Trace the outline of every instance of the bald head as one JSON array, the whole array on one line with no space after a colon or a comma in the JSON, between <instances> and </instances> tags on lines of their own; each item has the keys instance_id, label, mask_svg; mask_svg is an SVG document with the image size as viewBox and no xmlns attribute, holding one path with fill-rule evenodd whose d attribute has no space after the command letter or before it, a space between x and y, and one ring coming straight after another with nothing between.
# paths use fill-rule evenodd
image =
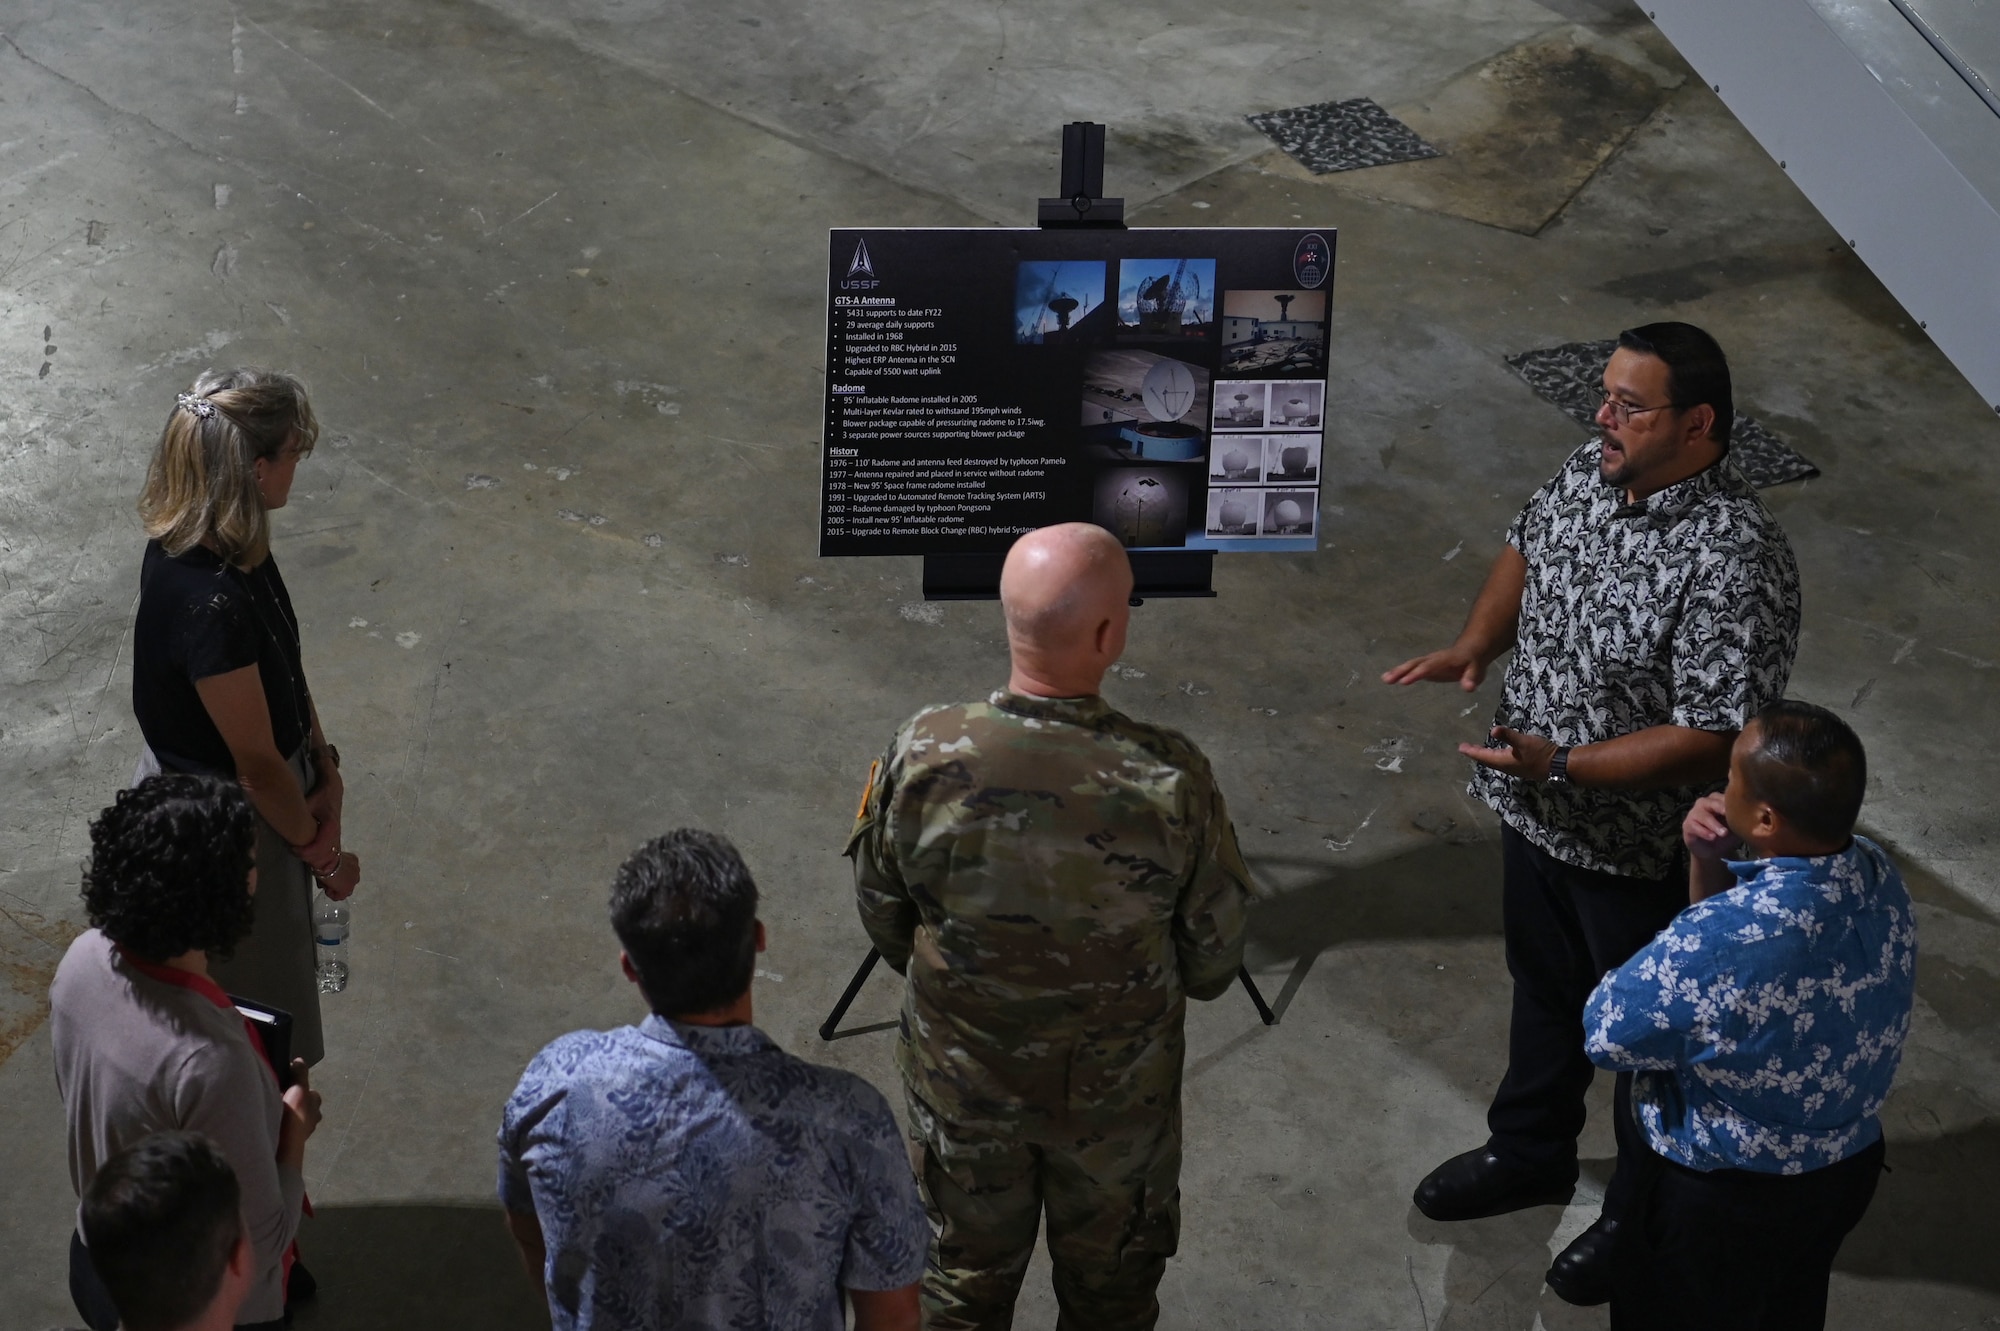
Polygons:
<instances>
[{"instance_id":1,"label":"bald head","mask_svg":"<svg viewBox=\"0 0 2000 1331\"><path fill-rule=\"evenodd\" d=\"M1067 523L1036 530L1021 536L1007 554L999 589L1007 623L1016 681L1037 685L1026 690L1051 696L1075 696L1096 692L1104 671L1122 654L1133 580L1130 562L1120 542L1102 527L1086 523Z\"/></svg>"}]
</instances>

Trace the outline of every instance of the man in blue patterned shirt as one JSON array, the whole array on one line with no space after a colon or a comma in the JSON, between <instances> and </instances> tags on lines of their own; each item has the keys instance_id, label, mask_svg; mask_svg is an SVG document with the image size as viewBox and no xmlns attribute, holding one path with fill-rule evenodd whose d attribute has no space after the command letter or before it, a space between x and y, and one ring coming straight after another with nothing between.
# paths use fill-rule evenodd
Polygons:
<instances>
[{"instance_id":1,"label":"man in blue patterned shirt","mask_svg":"<svg viewBox=\"0 0 2000 1331\"><path fill-rule=\"evenodd\" d=\"M544 1283L554 1327L564 1331L842 1331L850 1300L856 1331L917 1331L917 1287L931 1235L896 1123L882 1094L857 1076L795 1059L753 1026L750 989L756 954L765 947L755 885L733 846L716 835L683 829L647 843L623 865L614 884L610 911L625 975L638 985L653 1013L641 1025L564 1035L536 1056L506 1107L499 1135L499 1195L530 1270Z\"/></svg>"},{"instance_id":2,"label":"man in blue patterned shirt","mask_svg":"<svg viewBox=\"0 0 2000 1331\"><path fill-rule=\"evenodd\" d=\"M1648 946L1602 980L1585 1007L1586 1050L1603 1067L1637 1072L1630 1100L1655 1158L1614 1264L1612 1327L1763 1331L1823 1327L1831 1261L1873 1196L1884 1153L1879 1118L1907 1035L1914 994L1916 937L1911 902L1897 871L1879 846L1851 833L1865 787L1865 754L1854 732L1825 708L1784 701L1762 711L1734 742L1727 791L1699 800L1684 822L1693 904Z\"/></svg>"}]
</instances>

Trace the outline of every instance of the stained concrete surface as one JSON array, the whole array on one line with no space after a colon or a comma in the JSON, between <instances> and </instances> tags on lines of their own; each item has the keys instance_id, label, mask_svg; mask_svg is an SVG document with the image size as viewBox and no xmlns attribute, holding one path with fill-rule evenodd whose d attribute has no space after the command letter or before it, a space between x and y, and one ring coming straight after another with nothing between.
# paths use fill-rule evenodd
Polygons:
<instances>
[{"instance_id":1,"label":"stained concrete surface","mask_svg":"<svg viewBox=\"0 0 2000 1331\"><path fill-rule=\"evenodd\" d=\"M474 3L6 3L0 19L0 790L0 1027L1 1327L73 1325L60 1272L72 1204L39 995L70 930L87 820L129 773L139 742L125 701L139 536L130 506L171 395L207 363L278 363L308 377L327 432L276 527L320 708L349 765L351 842L364 858L351 991L328 1001L327 1120L309 1155L323 1327L512 1325L508 1256L490 1208L492 1124L522 1064L554 1033L634 1015L601 911L610 870L643 837L689 822L734 836L763 883L772 942L758 979L759 1021L790 1048L894 1085L886 1034L813 1035L864 950L838 849L867 760L915 705L989 688L1005 667L995 608L921 603L914 560L814 560L824 227L1018 220L1053 176L1055 125L1088 113L1114 122L1113 178L1149 225L1312 223L1340 228L1322 551L1220 561L1217 600L1144 606L1113 701L1193 734L1215 758L1252 863L1275 896L1255 921L1251 964L1285 1019L1266 1030L1237 992L1191 1015L1184 1247L1164 1286L1165 1326L1600 1328L1540 1288L1546 1257L1589 1221L1610 1145L1600 1089L1577 1203L1465 1226L1433 1226L1410 1211L1408 1189L1434 1161L1477 1140L1502 1061L1506 1006L1491 818L1466 800L1455 742L1476 732L1495 694L1377 686L1382 667L1450 637L1512 512L1582 436L1508 371L1501 355L1677 315L1710 325L1734 354L1743 406L1793 438L1827 474L1767 493L1800 553L1808 610L1794 692L1849 714L1875 759L1867 824L1903 858L1920 899L1923 956L1915 1030L1886 1119L1897 1169L1841 1259L1832 1326L1962 1327L2000 1320L1982 1210L2000 1165L2000 875L1994 871L1996 585L2000 426L1701 85L1680 86L1534 237L1276 172L1220 128L1227 115L1366 92L1395 104L1574 21L1626 32L1631 11L1598 3L1353 5L1299 11L1324 48L1281 79L1243 54L1251 21L1224 9L1107 9L1073 48L1165 41L1198 87L1156 103L1044 78L950 128L973 166L932 169L923 118L966 83L953 60L912 56L923 23L991 31L1020 17L980 5L847 7L836 43L798 6L791 39L767 50L706 40L742 14L633 3L612 38L579 6L520 14ZM850 96L724 108L735 88L842 87L845 69L888 71L863 134ZM894 1014L894 984L878 974L849 1017L862 1032ZM1136 146L1182 133L1198 141L1171 169ZM1033 1274L1020 1324L1053 1322L1045 1280ZM386 1260L429 1244L441 1268Z\"/></svg>"},{"instance_id":2,"label":"stained concrete surface","mask_svg":"<svg viewBox=\"0 0 2000 1331\"><path fill-rule=\"evenodd\" d=\"M887 0L856 6L773 0L725 6L683 0L491 0L540 31L653 74L672 86L801 143L863 161L899 183L953 200L986 220L1019 225L1024 201L1051 192L1057 139L1042 126L1088 118L1108 125L1107 188L1137 205L1268 146L1245 115L1339 97L1370 96L1387 106L1550 26L1550 11L1533 0L1407 0L1403 5L1193 0L1083 6L1052 0L990 4Z\"/></svg>"},{"instance_id":3,"label":"stained concrete surface","mask_svg":"<svg viewBox=\"0 0 2000 1331\"><path fill-rule=\"evenodd\" d=\"M1415 130L1444 149L1442 156L1356 176L1346 187L1373 198L1449 214L1533 235L1559 215L1572 197L1686 79L1686 71L1656 29L1637 15L1620 31L1575 24L1522 42L1410 103L1392 109Z\"/></svg>"}]
</instances>

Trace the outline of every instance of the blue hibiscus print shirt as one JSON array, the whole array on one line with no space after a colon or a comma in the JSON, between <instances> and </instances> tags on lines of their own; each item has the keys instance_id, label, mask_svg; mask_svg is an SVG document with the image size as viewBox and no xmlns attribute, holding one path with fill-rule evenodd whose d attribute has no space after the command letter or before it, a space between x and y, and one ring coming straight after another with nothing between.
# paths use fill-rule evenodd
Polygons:
<instances>
[{"instance_id":1,"label":"blue hibiscus print shirt","mask_svg":"<svg viewBox=\"0 0 2000 1331\"><path fill-rule=\"evenodd\" d=\"M930 1232L896 1123L883 1096L859 1077L790 1056L754 1026L701 1027L650 1017L640 1026L565 1034L532 1061L506 1106L499 1134L499 1197L506 1209L538 1216L546 1244L545 1284L556 1331L836 1331L845 1325L841 1289L884 1290L910 1285L922 1274Z\"/></svg>"},{"instance_id":2,"label":"blue hibiscus print shirt","mask_svg":"<svg viewBox=\"0 0 2000 1331\"><path fill-rule=\"evenodd\" d=\"M1895 867L1876 844L1857 836L1845 852L1825 857L1729 862L1739 885L1684 910L1651 944L1604 978L1586 1003L1586 1052L1601 1067L1635 1071L1633 1104L1653 1149L1669 1160L1700 1170L1732 1169L1791 1175L1831 1165L1873 1144L1881 1135L1877 1114L1887 1097L1907 1035L1914 994L1916 934L1909 896Z\"/></svg>"}]
</instances>

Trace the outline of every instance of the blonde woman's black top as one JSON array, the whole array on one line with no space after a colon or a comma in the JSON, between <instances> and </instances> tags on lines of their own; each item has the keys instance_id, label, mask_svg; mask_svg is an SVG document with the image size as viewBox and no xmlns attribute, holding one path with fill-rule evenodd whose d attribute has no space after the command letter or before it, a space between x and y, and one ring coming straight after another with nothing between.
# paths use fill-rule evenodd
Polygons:
<instances>
[{"instance_id":1,"label":"blonde woman's black top","mask_svg":"<svg viewBox=\"0 0 2000 1331\"><path fill-rule=\"evenodd\" d=\"M156 540L145 549L134 637L133 708L144 738L165 769L234 776L236 764L195 689L195 681L255 664L258 668L279 754L294 754L310 734L310 701L301 664L297 620L274 556L245 573L201 546L171 557Z\"/></svg>"}]
</instances>

